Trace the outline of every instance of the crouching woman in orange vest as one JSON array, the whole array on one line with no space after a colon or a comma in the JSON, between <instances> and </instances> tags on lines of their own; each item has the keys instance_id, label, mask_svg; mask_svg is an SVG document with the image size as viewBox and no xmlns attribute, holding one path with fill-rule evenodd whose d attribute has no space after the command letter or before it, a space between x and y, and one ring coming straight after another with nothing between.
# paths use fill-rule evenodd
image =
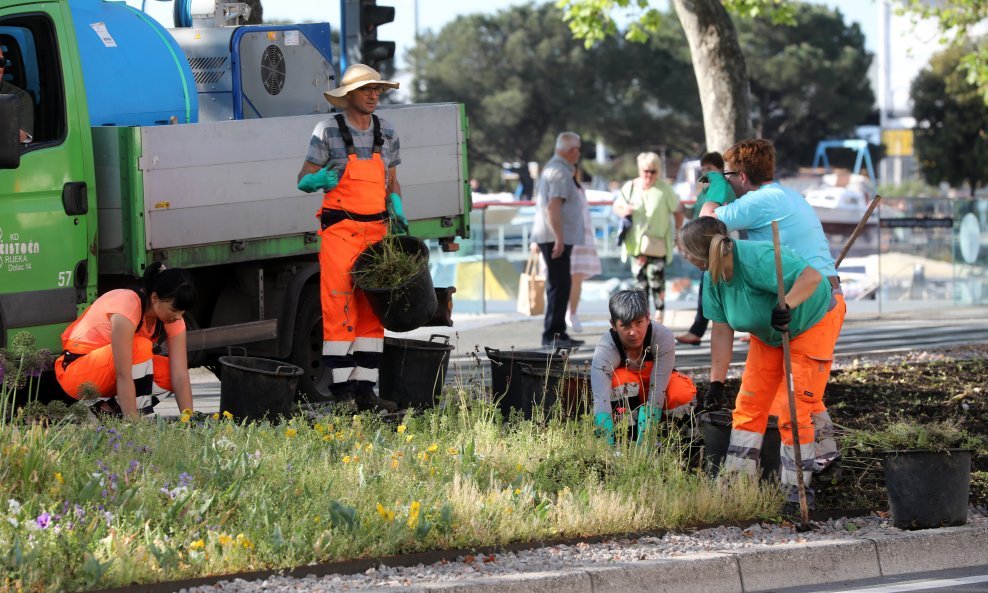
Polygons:
<instances>
[{"instance_id":1,"label":"crouching woman in orange vest","mask_svg":"<svg viewBox=\"0 0 988 593\"><path fill-rule=\"evenodd\" d=\"M659 322L650 320L647 298L644 292L637 290L622 290L609 299L611 330L603 336L595 349L591 367L591 387L593 395L595 425L610 443L614 444L614 415L626 415L630 420L633 436L639 444L647 443L647 436L662 417L663 410L668 416L677 417L690 412L695 405L696 387L689 378L675 370L675 341L671 331Z\"/></svg>"},{"instance_id":2,"label":"crouching woman in orange vest","mask_svg":"<svg viewBox=\"0 0 988 593\"><path fill-rule=\"evenodd\" d=\"M97 409L113 413L118 408L126 417L135 418L150 411L157 402L152 395L155 386L166 392L174 392L180 410L193 410L192 395L187 365L186 328L182 315L193 305L196 291L190 275L182 269L167 269L159 262L154 262L145 270L143 290L118 289L102 294L62 335L63 354L57 358L54 365L57 380L67 394L77 399L83 396L82 387L88 383L98 392ZM154 353L154 347L167 342L168 357Z\"/></svg>"},{"instance_id":3,"label":"crouching woman in orange vest","mask_svg":"<svg viewBox=\"0 0 988 593\"><path fill-rule=\"evenodd\" d=\"M773 400L780 389L786 389L781 332L788 331L791 337L792 376L805 484L809 483L815 451L812 411L820 402L829 377L834 347L843 319L843 308L831 298L831 285L802 258L783 246L781 256L786 308L779 307L774 248L772 242L731 240L724 222L712 217L700 217L685 225L680 232L680 248L688 261L704 271L703 311L712 322L710 389L704 397L704 408L720 408L724 381L732 356L734 330L750 332L751 341L733 414L733 424L725 466L727 470L754 475ZM787 488L789 503L797 503L795 452L791 418L787 411L780 419L782 485ZM808 487L807 496L812 507L813 492Z\"/></svg>"}]
</instances>

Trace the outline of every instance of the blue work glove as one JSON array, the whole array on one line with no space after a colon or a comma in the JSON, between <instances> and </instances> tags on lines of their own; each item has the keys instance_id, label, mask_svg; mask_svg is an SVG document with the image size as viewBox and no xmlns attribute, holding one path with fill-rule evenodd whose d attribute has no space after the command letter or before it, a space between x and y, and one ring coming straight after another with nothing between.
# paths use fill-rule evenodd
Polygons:
<instances>
[{"instance_id":1,"label":"blue work glove","mask_svg":"<svg viewBox=\"0 0 988 593\"><path fill-rule=\"evenodd\" d=\"M657 427L658 423L661 418L662 410L660 407L647 404L639 406L637 420L637 443L640 445L644 443L648 434L652 433L654 438L654 432L653 428Z\"/></svg>"},{"instance_id":2,"label":"blue work glove","mask_svg":"<svg viewBox=\"0 0 988 593\"><path fill-rule=\"evenodd\" d=\"M596 432L599 437L606 438L607 443L610 445L615 445L614 430L614 422L611 414L606 412L596 413L594 419L594 423L596 427Z\"/></svg>"},{"instance_id":3,"label":"blue work glove","mask_svg":"<svg viewBox=\"0 0 988 593\"><path fill-rule=\"evenodd\" d=\"M326 192L330 191L336 187L339 181L339 176L337 171L323 168L314 173L310 173L302 177L298 184L298 189L307 193L311 193L322 190Z\"/></svg>"},{"instance_id":4,"label":"blue work glove","mask_svg":"<svg viewBox=\"0 0 988 593\"><path fill-rule=\"evenodd\" d=\"M791 320L791 312L789 307L787 304L784 308L777 305L773 308L771 316L771 326L775 329L780 332L788 331L788 325Z\"/></svg>"},{"instance_id":5,"label":"blue work glove","mask_svg":"<svg viewBox=\"0 0 988 593\"><path fill-rule=\"evenodd\" d=\"M387 198L387 208L392 224L396 231L406 234L408 233L408 221L404 213L401 198L397 193L392 192Z\"/></svg>"}]
</instances>

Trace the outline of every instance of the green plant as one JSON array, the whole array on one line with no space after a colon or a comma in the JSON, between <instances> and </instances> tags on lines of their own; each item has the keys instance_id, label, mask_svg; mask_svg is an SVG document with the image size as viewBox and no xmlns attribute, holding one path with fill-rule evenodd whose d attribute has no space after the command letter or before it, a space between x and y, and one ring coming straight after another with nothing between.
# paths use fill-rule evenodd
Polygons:
<instances>
[{"instance_id":1,"label":"green plant","mask_svg":"<svg viewBox=\"0 0 988 593\"><path fill-rule=\"evenodd\" d=\"M366 256L361 262L359 268L352 271L355 285L362 289L381 289L402 287L425 270L427 265L427 259L420 253L409 253L402 249L398 237L388 236L371 247Z\"/></svg>"},{"instance_id":2,"label":"green plant","mask_svg":"<svg viewBox=\"0 0 988 593\"><path fill-rule=\"evenodd\" d=\"M919 422L912 420L898 420L884 427L875 427L847 431L843 439L845 446L861 451L884 452L915 450L945 451L952 449L977 449L985 446L985 438L975 435L962 428L957 421L950 420L927 422Z\"/></svg>"},{"instance_id":3,"label":"green plant","mask_svg":"<svg viewBox=\"0 0 988 593\"><path fill-rule=\"evenodd\" d=\"M19 392L24 392L28 404L38 399L41 373L51 368L53 357L48 349L37 349L34 336L27 332L19 332L12 338L9 348L0 348L0 428L13 420L16 407L16 398Z\"/></svg>"}]
</instances>

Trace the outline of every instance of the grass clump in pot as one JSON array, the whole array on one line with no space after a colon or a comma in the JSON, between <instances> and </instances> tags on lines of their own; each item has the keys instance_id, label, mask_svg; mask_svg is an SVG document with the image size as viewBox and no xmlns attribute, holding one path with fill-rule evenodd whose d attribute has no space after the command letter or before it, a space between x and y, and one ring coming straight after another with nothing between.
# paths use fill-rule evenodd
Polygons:
<instances>
[{"instance_id":1,"label":"grass clump in pot","mask_svg":"<svg viewBox=\"0 0 988 593\"><path fill-rule=\"evenodd\" d=\"M926 422L919 422L911 420L898 420L883 428L876 427L849 431L844 440L846 446L861 451L884 452L915 450L923 450L939 452L955 449L966 449L977 450L986 446L985 439L970 433L953 420L946 420Z\"/></svg>"},{"instance_id":2,"label":"grass clump in pot","mask_svg":"<svg viewBox=\"0 0 988 593\"><path fill-rule=\"evenodd\" d=\"M403 286L427 269L427 260L423 253L410 253L402 249L401 245L397 237L388 236L372 246L365 254L362 264L352 272L356 286L363 290L390 289Z\"/></svg>"}]
</instances>

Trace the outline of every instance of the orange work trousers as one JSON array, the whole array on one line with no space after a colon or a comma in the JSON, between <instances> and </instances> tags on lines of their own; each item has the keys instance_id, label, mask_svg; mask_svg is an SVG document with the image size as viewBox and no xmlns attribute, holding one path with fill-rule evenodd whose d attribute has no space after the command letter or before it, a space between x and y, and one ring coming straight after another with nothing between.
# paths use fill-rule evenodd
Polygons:
<instances>
[{"instance_id":1,"label":"orange work trousers","mask_svg":"<svg viewBox=\"0 0 988 593\"><path fill-rule=\"evenodd\" d=\"M117 395L116 376L111 345L107 344L85 354L63 367L64 355L57 358L54 364L56 378L63 390L73 398L80 399L79 391L83 384L90 383L99 393L101 398L110 398ZM132 360L132 377L136 382L153 375L153 382L166 391L173 391L170 373L170 364L167 357L153 354L151 341L144 337L135 336L133 341ZM150 391L136 394L149 395Z\"/></svg>"}]
</instances>

